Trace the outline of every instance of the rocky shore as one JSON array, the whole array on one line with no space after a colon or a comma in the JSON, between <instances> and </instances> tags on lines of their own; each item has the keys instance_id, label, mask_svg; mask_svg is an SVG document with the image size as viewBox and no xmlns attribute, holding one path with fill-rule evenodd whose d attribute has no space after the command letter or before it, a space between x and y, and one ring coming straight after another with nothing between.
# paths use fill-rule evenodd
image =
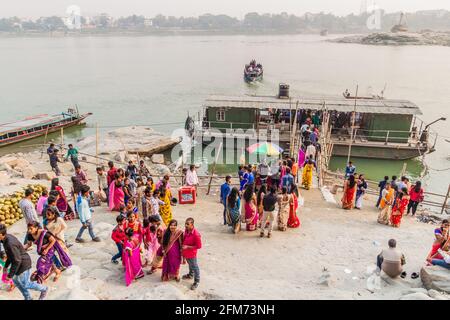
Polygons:
<instances>
[{"instance_id":1,"label":"rocky shore","mask_svg":"<svg viewBox=\"0 0 450 320\"><path fill-rule=\"evenodd\" d=\"M413 33L374 33L367 35L357 35L328 40L328 41L336 43L360 44L369 45L398 46L409 45L424 46L422 45L450 46L450 32L437 32L425 31L427 32Z\"/></svg>"}]
</instances>

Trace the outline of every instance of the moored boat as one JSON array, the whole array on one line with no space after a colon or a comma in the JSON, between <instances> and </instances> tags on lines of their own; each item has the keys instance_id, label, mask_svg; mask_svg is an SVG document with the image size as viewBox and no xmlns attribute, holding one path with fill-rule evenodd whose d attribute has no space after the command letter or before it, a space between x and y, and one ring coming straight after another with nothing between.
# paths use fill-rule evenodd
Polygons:
<instances>
[{"instance_id":1,"label":"moored boat","mask_svg":"<svg viewBox=\"0 0 450 320\"><path fill-rule=\"evenodd\" d=\"M28 117L19 121L2 124L0 124L0 147L47 135L53 132L66 128L82 124L82 122L89 116L93 114L91 113L80 114L77 109L70 108L65 112L53 115L44 114Z\"/></svg>"},{"instance_id":2,"label":"moored boat","mask_svg":"<svg viewBox=\"0 0 450 320\"><path fill-rule=\"evenodd\" d=\"M332 153L336 156L348 156L350 141L352 146L351 153L352 157L370 158L375 159L401 160L412 159L434 151L438 135L430 131L430 127L433 123L425 124L418 118L422 113L417 105L407 100L381 99L376 98L351 100L343 97L319 96L310 97L306 96L290 97L284 85L280 85L280 94L276 96L210 96L203 105L203 115L199 120L192 134L195 140L204 144L213 141L227 140L232 139L235 146L256 140L263 140L274 141L283 148L288 149L294 140L298 140L303 120L317 114L322 122L325 112L330 118L330 140L334 146ZM354 130L351 130L351 118L355 117Z\"/></svg>"},{"instance_id":3,"label":"moored boat","mask_svg":"<svg viewBox=\"0 0 450 320\"><path fill-rule=\"evenodd\" d=\"M244 80L249 83L250 83L263 80L263 76L264 70L263 72L263 67L260 63L256 64L256 60L252 60L249 64L245 66L244 73Z\"/></svg>"}]
</instances>

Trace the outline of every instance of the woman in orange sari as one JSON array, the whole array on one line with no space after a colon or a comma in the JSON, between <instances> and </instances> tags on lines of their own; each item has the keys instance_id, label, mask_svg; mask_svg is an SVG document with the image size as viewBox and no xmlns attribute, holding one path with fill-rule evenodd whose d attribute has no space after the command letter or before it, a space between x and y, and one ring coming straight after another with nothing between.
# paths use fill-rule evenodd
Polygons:
<instances>
[{"instance_id":1,"label":"woman in orange sari","mask_svg":"<svg viewBox=\"0 0 450 320\"><path fill-rule=\"evenodd\" d=\"M180 281L180 277L179 273L182 260L182 253L183 231L177 228L178 224L176 220L171 220L165 232L163 237L162 250L163 255L162 276L162 281L168 281L174 279L178 282Z\"/></svg>"},{"instance_id":2,"label":"woman in orange sari","mask_svg":"<svg viewBox=\"0 0 450 320\"><path fill-rule=\"evenodd\" d=\"M407 189L403 188L401 192L399 192L394 205L392 209L392 211L390 219L391 225L396 228L399 228L401 223L402 218L405 211L409 202L409 198Z\"/></svg>"},{"instance_id":3,"label":"woman in orange sari","mask_svg":"<svg viewBox=\"0 0 450 320\"><path fill-rule=\"evenodd\" d=\"M293 202L290 205L290 209L288 223L288 227L291 228L296 228L300 227L301 224L299 219L297 215L298 205L298 195L299 197L298 191L298 187L294 184L291 189L291 193L293 198Z\"/></svg>"},{"instance_id":4,"label":"woman in orange sari","mask_svg":"<svg viewBox=\"0 0 450 320\"><path fill-rule=\"evenodd\" d=\"M350 175L348 179L348 180L345 181L344 188L344 192L342 200L342 208L346 210L350 210L353 209L354 205L354 199L356 191L356 184L355 177L354 175Z\"/></svg>"}]
</instances>

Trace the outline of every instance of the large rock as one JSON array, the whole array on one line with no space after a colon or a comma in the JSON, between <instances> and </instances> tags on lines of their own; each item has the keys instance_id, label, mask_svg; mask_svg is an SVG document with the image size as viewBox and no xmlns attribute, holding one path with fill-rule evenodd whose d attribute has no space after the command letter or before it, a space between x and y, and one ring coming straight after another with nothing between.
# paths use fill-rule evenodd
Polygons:
<instances>
[{"instance_id":1,"label":"large rock","mask_svg":"<svg viewBox=\"0 0 450 320\"><path fill-rule=\"evenodd\" d=\"M149 167L149 170L152 176L159 176L161 177L167 174L169 174L171 173L170 169L166 166L162 164L157 164Z\"/></svg>"},{"instance_id":2,"label":"large rock","mask_svg":"<svg viewBox=\"0 0 450 320\"><path fill-rule=\"evenodd\" d=\"M22 170L22 177L25 179L33 179L36 175L36 173L33 167L29 166L31 167L26 168Z\"/></svg>"},{"instance_id":3,"label":"large rock","mask_svg":"<svg viewBox=\"0 0 450 320\"><path fill-rule=\"evenodd\" d=\"M13 168L14 169L18 171L23 171L25 169L30 167L30 163L26 160L21 158L18 158L14 165L12 166Z\"/></svg>"},{"instance_id":4,"label":"large rock","mask_svg":"<svg viewBox=\"0 0 450 320\"><path fill-rule=\"evenodd\" d=\"M163 154L153 154L151 157L151 161L155 164L163 164L165 163L164 156Z\"/></svg>"},{"instance_id":5,"label":"large rock","mask_svg":"<svg viewBox=\"0 0 450 320\"><path fill-rule=\"evenodd\" d=\"M450 270L444 268L439 266L428 266L422 268L420 272L421 279L425 287L429 290L433 289L440 292L444 292L450 295Z\"/></svg>"},{"instance_id":6,"label":"large rock","mask_svg":"<svg viewBox=\"0 0 450 320\"><path fill-rule=\"evenodd\" d=\"M429 296L428 295L423 293L418 292L416 293L412 293L401 297L399 300L435 300Z\"/></svg>"},{"instance_id":7,"label":"large rock","mask_svg":"<svg viewBox=\"0 0 450 320\"><path fill-rule=\"evenodd\" d=\"M136 154L138 153L141 158L152 154L164 152L180 142L182 138L176 137L172 137L156 132L152 129L147 127L134 126L132 127L126 127L117 129L106 133L102 133L98 145L100 154L110 154L115 155L122 151L126 151L130 154ZM77 143L78 149L88 154L95 154L96 150L96 138L94 134L81 140Z\"/></svg>"},{"instance_id":8,"label":"large rock","mask_svg":"<svg viewBox=\"0 0 450 320\"><path fill-rule=\"evenodd\" d=\"M125 163L126 161L127 156L127 152L126 151L122 151L118 153L117 153L114 158L114 160L118 162Z\"/></svg>"},{"instance_id":9,"label":"large rock","mask_svg":"<svg viewBox=\"0 0 450 320\"><path fill-rule=\"evenodd\" d=\"M36 174L36 178L39 180L46 180L50 181L54 178L56 178L56 174L53 172L41 172Z\"/></svg>"},{"instance_id":10,"label":"large rock","mask_svg":"<svg viewBox=\"0 0 450 320\"><path fill-rule=\"evenodd\" d=\"M65 292L56 298L58 300L99 300L96 296L80 288L75 288L73 289Z\"/></svg>"}]
</instances>

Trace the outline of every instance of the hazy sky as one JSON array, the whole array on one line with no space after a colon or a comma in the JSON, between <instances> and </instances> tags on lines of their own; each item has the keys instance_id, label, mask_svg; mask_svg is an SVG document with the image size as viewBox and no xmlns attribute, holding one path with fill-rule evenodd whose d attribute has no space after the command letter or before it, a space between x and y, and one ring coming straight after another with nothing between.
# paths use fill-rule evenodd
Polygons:
<instances>
[{"instance_id":1,"label":"hazy sky","mask_svg":"<svg viewBox=\"0 0 450 320\"><path fill-rule=\"evenodd\" d=\"M0 0L0 17L18 16L23 17L35 17L53 15L64 16L67 6L76 5L80 7L83 14L87 15L105 12L115 16L129 15L135 13L151 17L159 13L166 15L183 16L196 16L206 13L218 14L222 13L241 18L246 12L275 13L286 12L299 15L308 12L331 12L338 15L342 15L352 12L359 13L364 0ZM450 0L377 0L376 5L389 12L396 11L413 11L431 9L450 9ZM372 4L373 0L367 0L368 4Z\"/></svg>"}]
</instances>

